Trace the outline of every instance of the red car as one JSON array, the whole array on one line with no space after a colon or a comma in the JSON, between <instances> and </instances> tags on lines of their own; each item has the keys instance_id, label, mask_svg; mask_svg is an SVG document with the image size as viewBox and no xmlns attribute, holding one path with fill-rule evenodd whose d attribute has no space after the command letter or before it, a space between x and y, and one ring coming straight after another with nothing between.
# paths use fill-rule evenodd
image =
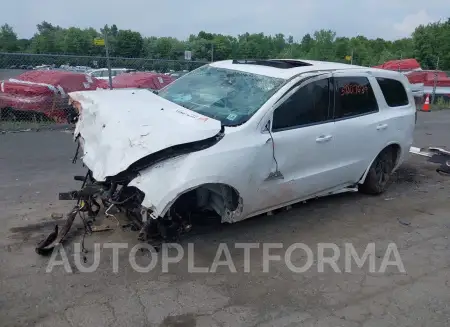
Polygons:
<instances>
[{"instance_id":1,"label":"red car","mask_svg":"<svg viewBox=\"0 0 450 327\"><path fill-rule=\"evenodd\" d=\"M113 89L122 88L142 88L149 89L153 91L161 89L175 80L173 77L166 75L158 73L146 72L134 72L128 73L121 74L115 77L112 82Z\"/></svg>"},{"instance_id":2,"label":"red car","mask_svg":"<svg viewBox=\"0 0 450 327\"><path fill-rule=\"evenodd\" d=\"M0 107L2 119L23 120L37 119L42 120L49 120L59 122L67 122L67 119L73 109L69 104L67 95L69 92L85 90L95 90L98 88L105 88L105 85L96 78L80 73L52 70L36 70L23 73L16 77L6 80L0 82Z\"/></svg>"}]
</instances>

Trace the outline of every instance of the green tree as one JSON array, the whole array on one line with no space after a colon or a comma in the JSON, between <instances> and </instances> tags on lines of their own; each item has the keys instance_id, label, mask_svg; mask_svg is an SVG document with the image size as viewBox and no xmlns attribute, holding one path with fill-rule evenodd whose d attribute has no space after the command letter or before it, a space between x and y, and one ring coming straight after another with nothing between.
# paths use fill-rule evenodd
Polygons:
<instances>
[{"instance_id":1,"label":"green tree","mask_svg":"<svg viewBox=\"0 0 450 327\"><path fill-rule=\"evenodd\" d=\"M413 51L414 55L425 68L435 69L439 58L439 68L444 69L450 69L450 18L447 21L443 22L432 23L425 26L422 25L417 28L413 34Z\"/></svg>"},{"instance_id":2,"label":"green tree","mask_svg":"<svg viewBox=\"0 0 450 327\"><path fill-rule=\"evenodd\" d=\"M232 53L232 41L227 36L221 35L215 35L212 41L212 45L214 48L213 50L214 60L224 60L230 58Z\"/></svg>"},{"instance_id":3,"label":"green tree","mask_svg":"<svg viewBox=\"0 0 450 327\"><path fill-rule=\"evenodd\" d=\"M62 28L58 26L54 26L50 23L45 21L37 25L38 34L37 32L32 39L31 46L32 52L37 53L48 53L52 54L57 53L64 53L63 48L65 36L65 32Z\"/></svg>"},{"instance_id":4,"label":"green tree","mask_svg":"<svg viewBox=\"0 0 450 327\"><path fill-rule=\"evenodd\" d=\"M310 34L308 33L303 37L300 45L302 53L306 54L310 53L314 45L314 41Z\"/></svg>"},{"instance_id":5,"label":"green tree","mask_svg":"<svg viewBox=\"0 0 450 327\"><path fill-rule=\"evenodd\" d=\"M182 67L190 67L189 63L163 63L163 59L184 60L184 54L186 50L192 51L192 59L201 61L220 60L234 58L298 58L345 62L345 57L353 53L353 63L366 66L378 65L389 60L404 58L417 58L423 68L435 69L439 59L439 69L450 70L450 19L433 23L417 27L411 37L390 41L379 38L369 39L361 35L350 38L337 36L335 32L330 30L319 30L303 36L297 43L291 35L287 37L283 34L267 35L263 33L245 33L235 36L211 33L207 31L201 31L197 34L190 35L187 40L181 40L171 37L142 37L140 33L129 30L121 30L114 24L106 25L98 31L93 28L83 29L75 27L63 28L45 21L37 25L36 34L30 39L18 39L12 27L7 24L0 27L0 52L28 52L38 54L58 54L98 56L105 56L105 47L94 46L93 41L96 37L107 36L111 56L122 57L142 57L156 60L152 61L139 60L132 63L133 67L149 69L178 69ZM90 64L92 59L74 58L75 64ZM119 65L130 65L132 61L118 59L113 63ZM99 64L104 65L106 60L102 59Z\"/></svg>"},{"instance_id":6,"label":"green tree","mask_svg":"<svg viewBox=\"0 0 450 327\"><path fill-rule=\"evenodd\" d=\"M17 42L17 51L20 52L24 53L25 52L30 52L31 40L27 39L18 39ZM10 52L15 52L13 51L7 51Z\"/></svg>"},{"instance_id":7,"label":"green tree","mask_svg":"<svg viewBox=\"0 0 450 327\"><path fill-rule=\"evenodd\" d=\"M7 24L5 24L0 27L0 51L5 52L14 52L19 50L20 49L17 37L17 34L16 34L11 26Z\"/></svg>"},{"instance_id":8,"label":"green tree","mask_svg":"<svg viewBox=\"0 0 450 327\"><path fill-rule=\"evenodd\" d=\"M330 30L321 30L314 32L314 46L309 52L312 57L317 60L336 60L336 53L334 45L335 40L336 36L336 33Z\"/></svg>"},{"instance_id":9,"label":"green tree","mask_svg":"<svg viewBox=\"0 0 450 327\"><path fill-rule=\"evenodd\" d=\"M118 30L116 38L116 42L115 55L123 57L138 57L141 55L143 48L143 39L140 33L129 30Z\"/></svg>"},{"instance_id":10,"label":"green tree","mask_svg":"<svg viewBox=\"0 0 450 327\"><path fill-rule=\"evenodd\" d=\"M336 60L340 62L345 62L345 57L351 55L351 51L352 51L350 43L350 39L345 37L337 37L335 41L335 52Z\"/></svg>"},{"instance_id":11,"label":"green tree","mask_svg":"<svg viewBox=\"0 0 450 327\"><path fill-rule=\"evenodd\" d=\"M86 54L86 52L92 52L90 51L92 40L89 35L89 34L78 28L72 27L65 31L64 36L64 41L62 45L63 52L67 54L74 54L79 55Z\"/></svg>"}]
</instances>

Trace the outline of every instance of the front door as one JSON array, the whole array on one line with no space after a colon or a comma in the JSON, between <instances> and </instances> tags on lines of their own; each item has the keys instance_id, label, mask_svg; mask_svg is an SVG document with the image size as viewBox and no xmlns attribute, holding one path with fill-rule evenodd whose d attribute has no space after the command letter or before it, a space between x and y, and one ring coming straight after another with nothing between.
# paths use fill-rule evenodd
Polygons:
<instances>
[{"instance_id":1,"label":"front door","mask_svg":"<svg viewBox=\"0 0 450 327\"><path fill-rule=\"evenodd\" d=\"M328 74L309 79L285 95L274 110L270 124L271 130L266 132L267 138L266 145L263 149L261 158L266 166L267 172L262 180L258 192L259 211L302 199L332 187L339 179L333 166L335 156L338 151L335 147L333 138L335 125L332 119L332 100L333 91L330 87L330 79Z\"/></svg>"}]
</instances>

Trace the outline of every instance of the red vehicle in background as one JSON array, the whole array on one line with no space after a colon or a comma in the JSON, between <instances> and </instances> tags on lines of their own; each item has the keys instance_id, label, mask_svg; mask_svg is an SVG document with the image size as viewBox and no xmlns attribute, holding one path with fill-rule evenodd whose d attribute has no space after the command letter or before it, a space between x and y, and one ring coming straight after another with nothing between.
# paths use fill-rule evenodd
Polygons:
<instances>
[{"instance_id":1,"label":"red vehicle in background","mask_svg":"<svg viewBox=\"0 0 450 327\"><path fill-rule=\"evenodd\" d=\"M445 71L431 70L423 70L416 59L403 59L401 60L394 60L386 62L381 65L372 67L382 69L398 71L402 72L408 79L412 87L418 90L421 89L422 97L422 101L416 102L416 105L421 106L425 97L430 96L430 102L433 92L438 100L440 98L446 101L450 100L450 78Z\"/></svg>"},{"instance_id":2,"label":"red vehicle in background","mask_svg":"<svg viewBox=\"0 0 450 327\"><path fill-rule=\"evenodd\" d=\"M58 122L67 122L69 117L74 109L68 104L68 93L75 91L95 90L99 88L106 88L105 84L94 77L81 73L53 70L35 70L26 72L8 80L0 81L0 101L1 119L8 120L46 120Z\"/></svg>"},{"instance_id":3,"label":"red vehicle in background","mask_svg":"<svg viewBox=\"0 0 450 327\"><path fill-rule=\"evenodd\" d=\"M131 73L124 73L117 76L112 80L113 89L128 88L142 88L151 90L156 91L161 89L171 83L176 79L168 75L158 73L148 72L133 72Z\"/></svg>"},{"instance_id":4,"label":"red vehicle in background","mask_svg":"<svg viewBox=\"0 0 450 327\"><path fill-rule=\"evenodd\" d=\"M373 66L373 68L378 68L387 70L391 70L403 72L408 72L412 71L421 70L421 67L419 63L416 59L402 59L400 60L394 60L388 61L382 64L377 66Z\"/></svg>"}]
</instances>

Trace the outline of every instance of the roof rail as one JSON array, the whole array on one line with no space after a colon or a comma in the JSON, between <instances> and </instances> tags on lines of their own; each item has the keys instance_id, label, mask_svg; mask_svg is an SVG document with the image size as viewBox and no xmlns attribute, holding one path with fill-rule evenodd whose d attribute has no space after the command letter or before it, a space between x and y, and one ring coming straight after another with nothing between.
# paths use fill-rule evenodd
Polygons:
<instances>
[{"instance_id":1,"label":"roof rail","mask_svg":"<svg viewBox=\"0 0 450 327\"><path fill-rule=\"evenodd\" d=\"M352 67L350 68L344 68L346 69L341 68L337 68L321 69L317 69L305 71L299 73L294 75L287 80L286 82L287 82L298 77L302 75L311 74L316 74L318 75L322 73L342 72L344 72L350 70L357 70L362 68L360 67Z\"/></svg>"},{"instance_id":2,"label":"roof rail","mask_svg":"<svg viewBox=\"0 0 450 327\"><path fill-rule=\"evenodd\" d=\"M332 69L318 69L310 70L302 72L299 73L293 76L294 77L300 76L305 74L316 73L325 73L337 71L341 70L342 69L334 68Z\"/></svg>"},{"instance_id":3,"label":"roof rail","mask_svg":"<svg viewBox=\"0 0 450 327\"><path fill-rule=\"evenodd\" d=\"M234 64L242 64L259 65L266 66L283 69L287 69L306 66L311 66L311 64L300 61L291 60L263 59L235 59L231 62Z\"/></svg>"}]
</instances>

